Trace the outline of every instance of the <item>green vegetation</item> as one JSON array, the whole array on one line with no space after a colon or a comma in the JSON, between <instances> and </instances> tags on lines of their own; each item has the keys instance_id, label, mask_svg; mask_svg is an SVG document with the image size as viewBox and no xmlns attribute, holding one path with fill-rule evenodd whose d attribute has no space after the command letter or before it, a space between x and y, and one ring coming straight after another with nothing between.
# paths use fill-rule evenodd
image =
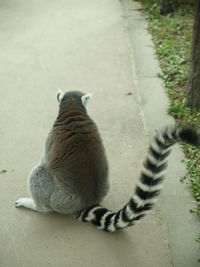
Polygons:
<instances>
[{"instance_id":1,"label":"green vegetation","mask_svg":"<svg viewBox=\"0 0 200 267\"><path fill-rule=\"evenodd\" d=\"M169 14L165 16L160 15L160 11L159 0L139 0L143 3L146 17L149 23L149 27L152 34L156 49L157 54L160 60L160 64L162 71L158 74L162 79L170 100L170 104L168 112L180 123L184 125L197 125L200 129L200 111L188 108L185 104L185 100L188 77L189 77L190 50L192 37L192 28L194 15L193 12L193 7L190 5L179 6L174 13ZM200 149L198 149L189 145L182 145L186 158L185 162L187 165L191 181L192 194L196 200L196 205L191 212L195 213L200 216Z\"/></svg>"}]
</instances>

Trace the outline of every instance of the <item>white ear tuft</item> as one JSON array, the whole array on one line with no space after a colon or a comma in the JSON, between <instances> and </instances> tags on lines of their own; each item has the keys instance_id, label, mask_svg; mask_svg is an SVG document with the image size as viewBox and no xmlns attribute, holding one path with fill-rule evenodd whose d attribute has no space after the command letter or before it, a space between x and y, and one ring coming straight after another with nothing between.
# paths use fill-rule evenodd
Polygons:
<instances>
[{"instance_id":1,"label":"white ear tuft","mask_svg":"<svg viewBox=\"0 0 200 267\"><path fill-rule=\"evenodd\" d=\"M64 92L62 90L58 89L57 95L57 99L59 103L60 103L64 95Z\"/></svg>"},{"instance_id":2,"label":"white ear tuft","mask_svg":"<svg viewBox=\"0 0 200 267\"><path fill-rule=\"evenodd\" d=\"M92 94L90 93L88 94L86 94L81 97L81 99L83 106L85 106L86 108L88 101L92 98Z\"/></svg>"}]
</instances>

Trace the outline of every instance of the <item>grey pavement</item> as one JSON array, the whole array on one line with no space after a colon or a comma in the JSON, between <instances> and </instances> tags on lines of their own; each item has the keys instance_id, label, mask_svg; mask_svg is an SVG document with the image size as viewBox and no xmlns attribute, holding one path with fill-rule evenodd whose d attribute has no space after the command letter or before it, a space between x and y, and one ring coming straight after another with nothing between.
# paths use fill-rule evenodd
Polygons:
<instances>
[{"instance_id":1,"label":"grey pavement","mask_svg":"<svg viewBox=\"0 0 200 267\"><path fill-rule=\"evenodd\" d=\"M193 240L197 235L199 223L188 211L192 200L186 187L179 183L179 178L186 170L181 162L182 154L178 147L174 150L170 163L167 180L161 197L153 211L140 222L134 226L118 233L110 234L101 231L89 224L84 224L68 217L55 214L43 214L23 209L14 209L14 203L17 198L27 196L26 181L29 171L38 161L42 153L45 139L58 111L56 96L57 87L63 90L80 90L84 92L92 92L94 96L89 105L89 113L96 122L102 135L110 165L111 190L103 202L106 207L116 210L125 204L133 192L135 183L140 172L150 137L156 129L172 121L166 114L167 102L159 79L156 74L160 69L154 54L153 45L143 17L138 10L138 4L132 1L102 0L62 0L58 1L48 0L22 0L20 1L0 1L0 89L1 93L0 146L1 150L0 169L8 172L0 174L1 201L0 212L0 267L24 267L47 266L58 267L71 266L76 267L83 266L164 267L173 266L178 267L197 266L198 248Z\"/></svg>"}]
</instances>

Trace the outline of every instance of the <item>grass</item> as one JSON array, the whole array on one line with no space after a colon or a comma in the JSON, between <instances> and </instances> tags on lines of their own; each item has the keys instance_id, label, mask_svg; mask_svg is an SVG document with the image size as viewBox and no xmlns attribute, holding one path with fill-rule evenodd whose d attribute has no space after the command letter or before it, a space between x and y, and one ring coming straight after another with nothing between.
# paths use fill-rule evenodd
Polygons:
<instances>
[{"instance_id":1,"label":"grass","mask_svg":"<svg viewBox=\"0 0 200 267\"><path fill-rule=\"evenodd\" d=\"M190 53L192 34L192 29L194 14L192 6L190 5L179 6L176 11L165 16L160 15L159 0L138 0L143 3L145 14L149 24L149 28L152 34L156 49L156 52L160 61L161 71L158 75L163 81L165 88L170 100L170 103L168 111L178 122L184 125L195 125L200 128L200 111L188 108L185 104L188 76L189 78ZM200 149L189 145L181 145L186 156L185 162L187 166L190 178L192 195L195 197L195 205L191 212L200 216ZM200 243L200 238L198 240Z\"/></svg>"}]
</instances>

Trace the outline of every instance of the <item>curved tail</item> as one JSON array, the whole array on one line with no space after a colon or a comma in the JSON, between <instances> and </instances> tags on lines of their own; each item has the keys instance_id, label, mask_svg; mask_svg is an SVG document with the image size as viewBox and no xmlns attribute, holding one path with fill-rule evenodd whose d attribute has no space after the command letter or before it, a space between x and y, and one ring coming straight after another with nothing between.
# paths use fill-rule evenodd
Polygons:
<instances>
[{"instance_id":1,"label":"curved tail","mask_svg":"<svg viewBox=\"0 0 200 267\"><path fill-rule=\"evenodd\" d=\"M78 219L84 222L90 222L97 226L100 229L111 232L128 227L134 223L134 221L139 220L146 215L147 212L153 208L153 206L156 201L161 189L164 176L167 165L168 157L171 151L171 147L178 142L182 142L198 146L200 146L200 136L195 129L174 126L172 127L168 127L162 132L156 134L150 146L142 171L133 196L125 206L117 212L113 212L99 205L95 205L84 210L79 214Z\"/></svg>"}]
</instances>

